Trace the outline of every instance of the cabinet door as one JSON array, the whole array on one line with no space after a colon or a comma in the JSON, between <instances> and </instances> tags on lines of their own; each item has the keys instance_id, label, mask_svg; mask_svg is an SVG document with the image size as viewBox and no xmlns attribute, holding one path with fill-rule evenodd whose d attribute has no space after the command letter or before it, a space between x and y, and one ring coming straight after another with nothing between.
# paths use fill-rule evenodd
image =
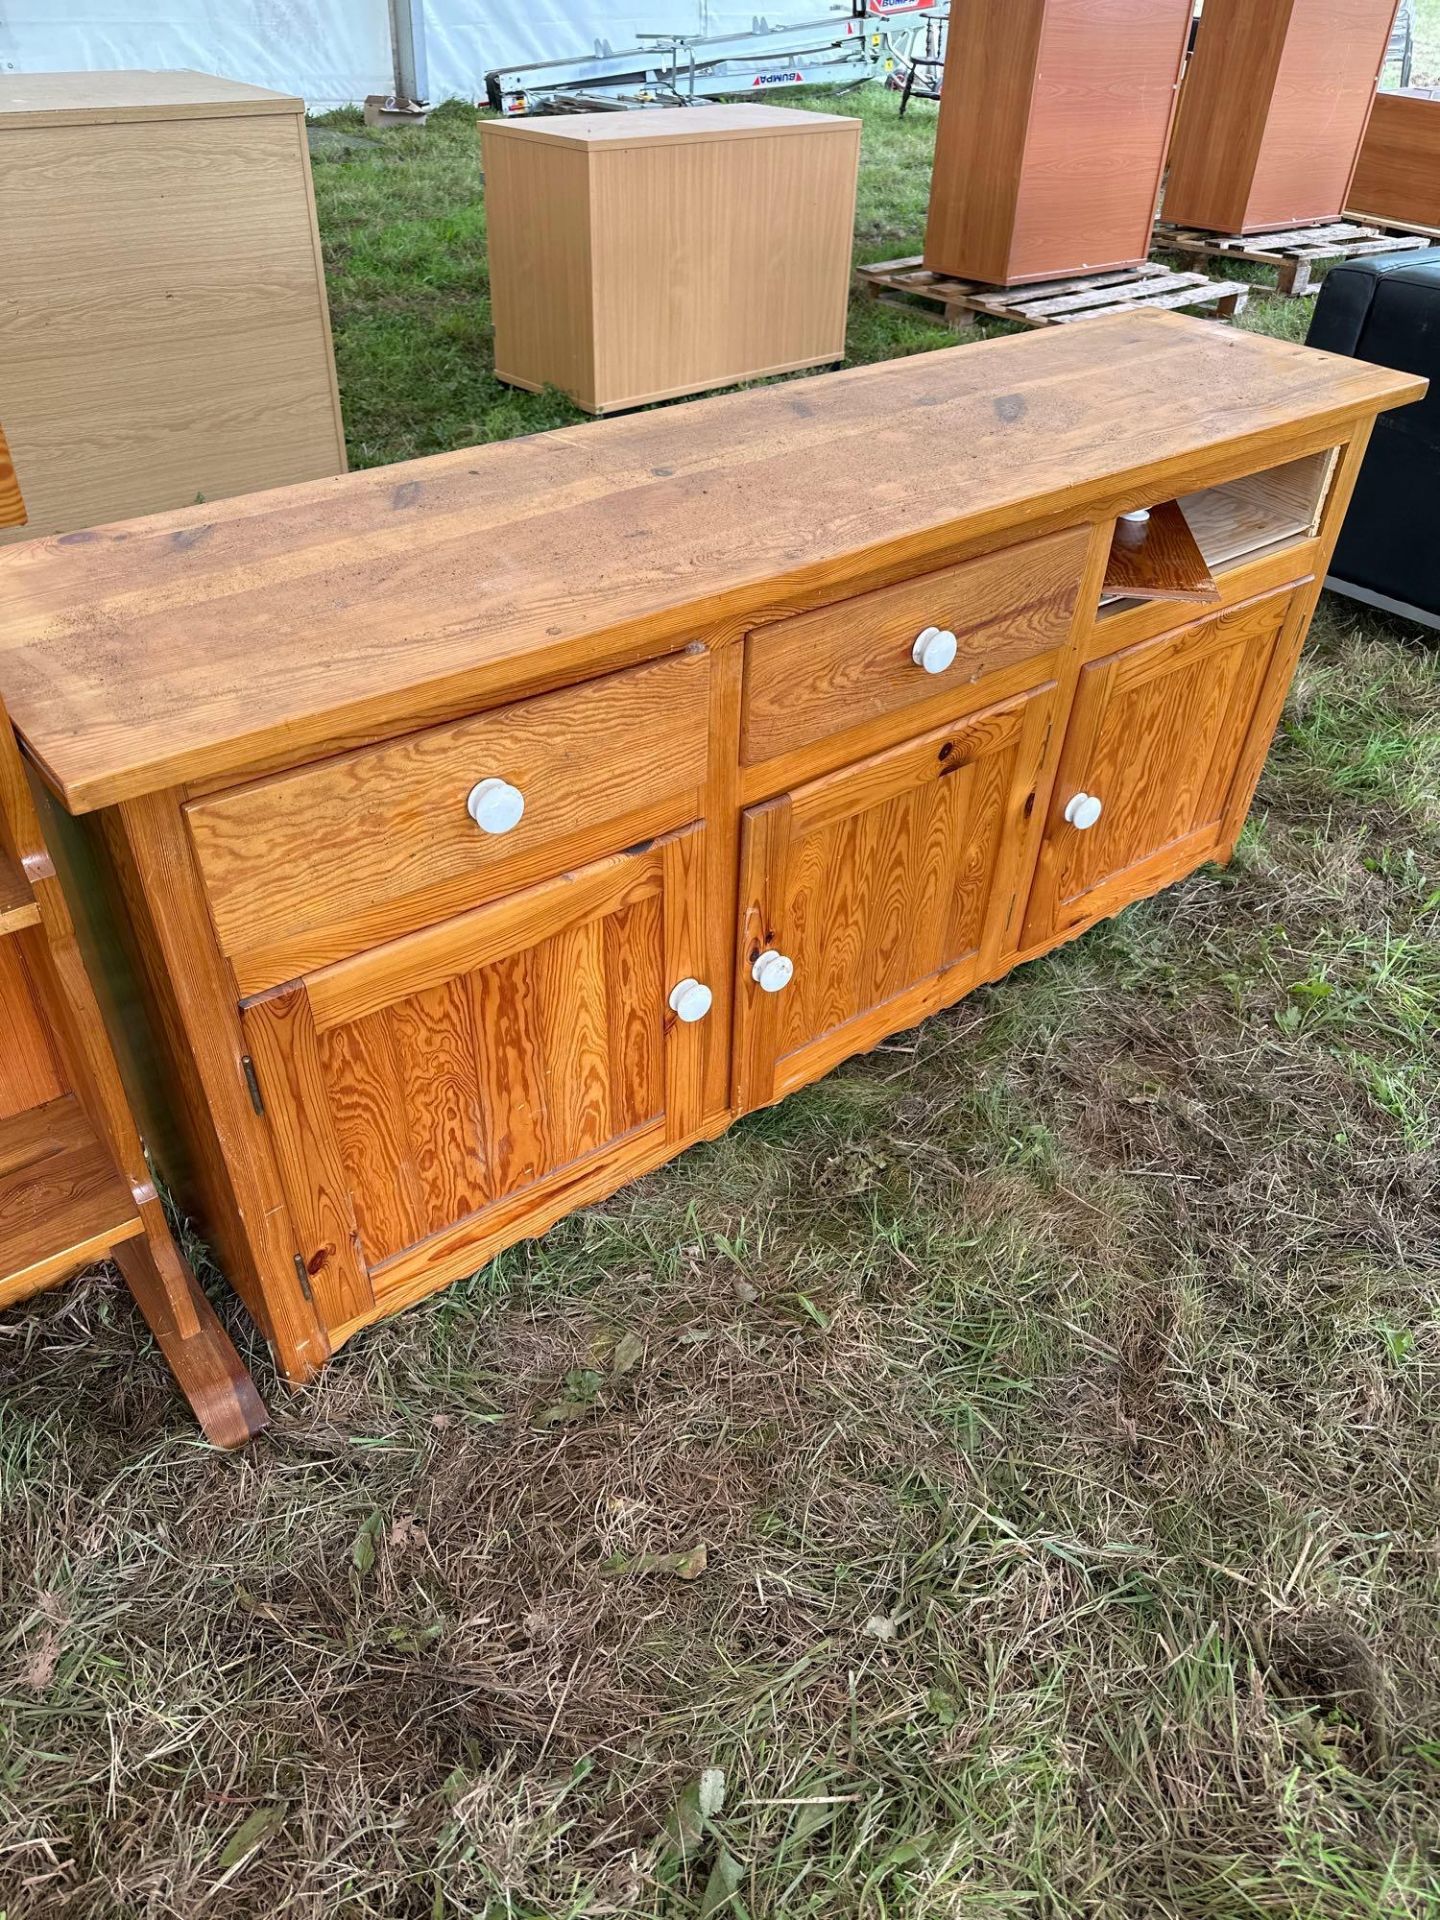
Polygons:
<instances>
[{"instance_id":1,"label":"cabinet door","mask_svg":"<svg viewBox=\"0 0 1440 1920\"><path fill-rule=\"evenodd\" d=\"M718 1100L707 1091L724 1068L725 1043L704 993L691 992L673 1012L669 996L687 978L709 987L703 907L703 831L697 827L603 861L334 965L246 1003L241 1014L310 1286L326 1325L343 1331L386 1306L474 1269L503 1246L620 1183L632 1168L693 1136Z\"/></svg>"},{"instance_id":2,"label":"cabinet door","mask_svg":"<svg viewBox=\"0 0 1440 1920\"><path fill-rule=\"evenodd\" d=\"M859 763L747 811L742 830L742 922L737 991L738 1104L744 1108L771 1101L999 973L1014 945L1019 897L1030 872L1041 809L1036 806L1053 710L1053 682L1041 689Z\"/></svg>"},{"instance_id":3,"label":"cabinet door","mask_svg":"<svg viewBox=\"0 0 1440 1920\"><path fill-rule=\"evenodd\" d=\"M1174 880L1217 851L1229 797L1294 595L1282 594L1225 612L1090 663L1080 675L1053 793L1024 932L1025 947L1039 946Z\"/></svg>"}]
</instances>

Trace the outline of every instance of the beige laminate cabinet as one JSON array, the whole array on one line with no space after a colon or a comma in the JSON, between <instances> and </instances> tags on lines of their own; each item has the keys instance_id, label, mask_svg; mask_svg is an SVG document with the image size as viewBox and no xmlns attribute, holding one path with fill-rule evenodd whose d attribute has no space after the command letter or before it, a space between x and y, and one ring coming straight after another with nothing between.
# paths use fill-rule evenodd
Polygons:
<instances>
[{"instance_id":1,"label":"beige laminate cabinet","mask_svg":"<svg viewBox=\"0 0 1440 1920\"><path fill-rule=\"evenodd\" d=\"M588 412L600 414L748 379L834 362L843 357L860 132L857 119L770 107L743 105L481 121L497 375L522 388L558 387Z\"/></svg>"},{"instance_id":2,"label":"beige laminate cabinet","mask_svg":"<svg viewBox=\"0 0 1440 1920\"><path fill-rule=\"evenodd\" d=\"M0 74L0 221L4 297L0 301L0 409L29 511L28 526L0 533L0 542L54 533L342 472L346 462L301 100L196 72Z\"/></svg>"}]
</instances>

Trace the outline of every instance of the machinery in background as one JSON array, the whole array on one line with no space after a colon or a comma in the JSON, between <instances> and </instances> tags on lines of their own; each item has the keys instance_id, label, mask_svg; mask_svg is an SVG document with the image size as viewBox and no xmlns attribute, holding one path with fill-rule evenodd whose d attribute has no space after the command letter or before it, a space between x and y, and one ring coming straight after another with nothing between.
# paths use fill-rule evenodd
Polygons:
<instances>
[{"instance_id":1,"label":"machinery in background","mask_svg":"<svg viewBox=\"0 0 1440 1920\"><path fill-rule=\"evenodd\" d=\"M850 86L872 79L899 79L909 70L911 52L923 52L925 25L944 18L945 0L851 0L851 5L794 23L773 23L756 15L749 30L717 35L641 34L641 46L617 51L600 39L589 56L493 70L485 75L485 94L491 109L503 114L674 106L798 86Z\"/></svg>"},{"instance_id":2,"label":"machinery in background","mask_svg":"<svg viewBox=\"0 0 1440 1920\"><path fill-rule=\"evenodd\" d=\"M720 35L638 34L641 46L616 51L607 40L597 40L589 56L490 70L485 76L485 96L492 110L506 114L675 106L746 93L801 86L850 86L875 78L902 91L901 116L913 97L938 101L945 54L948 0L851 0L851 5L796 24L774 23L755 15L748 31ZM1401 0L1386 55L1386 69L1398 68L1399 86L1409 86L1413 49L1413 0ZM1194 0L1197 25L1205 1Z\"/></svg>"}]
</instances>

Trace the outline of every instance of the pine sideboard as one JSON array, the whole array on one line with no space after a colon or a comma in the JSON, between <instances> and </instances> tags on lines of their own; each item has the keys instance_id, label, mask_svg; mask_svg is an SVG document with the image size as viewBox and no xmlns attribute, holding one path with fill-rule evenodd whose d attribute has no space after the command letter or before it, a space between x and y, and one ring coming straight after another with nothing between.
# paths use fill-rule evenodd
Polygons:
<instances>
[{"instance_id":1,"label":"pine sideboard","mask_svg":"<svg viewBox=\"0 0 1440 1920\"><path fill-rule=\"evenodd\" d=\"M177 1182L292 1381L306 1378L351 1334L867 1048L1235 846L1377 411L1421 396L1420 379L1170 314L1145 313L928 354L154 517L0 554L0 684L38 774L103 852L141 975L167 1090L177 1105Z\"/></svg>"}]
</instances>

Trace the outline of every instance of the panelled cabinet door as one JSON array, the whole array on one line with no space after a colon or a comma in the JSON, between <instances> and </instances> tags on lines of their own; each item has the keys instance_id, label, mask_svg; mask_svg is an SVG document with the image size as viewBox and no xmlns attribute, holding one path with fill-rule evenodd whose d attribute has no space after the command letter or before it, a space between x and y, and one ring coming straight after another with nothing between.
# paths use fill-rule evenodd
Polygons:
<instances>
[{"instance_id":1,"label":"panelled cabinet door","mask_svg":"<svg viewBox=\"0 0 1440 1920\"><path fill-rule=\"evenodd\" d=\"M737 983L737 1102L742 1108L771 1101L955 999L1001 970L1013 950L1043 808L1038 803L1053 713L1053 683L931 733L748 810L743 819L741 857L741 939Z\"/></svg>"},{"instance_id":2,"label":"panelled cabinet door","mask_svg":"<svg viewBox=\"0 0 1440 1920\"><path fill-rule=\"evenodd\" d=\"M704 831L696 826L328 967L243 1005L243 1022L313 1297L329 1328L344 1328L389 1301L471 1271L511 1238L521 1214L564 1209L621 1180L635 1163L689 1138L706 1119L706 1092L725 1044L704 992L675 993L683 982L710 985L702 891Z\"/></svg>"},{"instance_id":3,"label":"panelled cabinet door","mask_svg":"<svg viewBox=\"0 0 1440 1920\"><path fill-rule=\"evenodd\" d=\"M1087 664L1081 674L1057 774L1024 932L1025 947L1040 945L1167 883L1201 862L1220 844L1223 816L1294 595L1284 594L1252 602Z\"/></svg>"}]
</instances>

